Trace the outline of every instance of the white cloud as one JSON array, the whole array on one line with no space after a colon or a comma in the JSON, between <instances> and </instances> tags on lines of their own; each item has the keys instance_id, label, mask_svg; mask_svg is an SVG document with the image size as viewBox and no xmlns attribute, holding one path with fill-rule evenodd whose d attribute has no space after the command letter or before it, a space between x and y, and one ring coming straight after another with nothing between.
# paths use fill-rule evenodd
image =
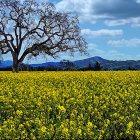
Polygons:
<instances>
[{"instance_id":1,"label":"white cloud","mask_svg":"<svg viewBox=\"0 0 140 140\"><path fill-rule=\"evenodd\" d=\"M91 51L97 55L105 53L104 52L104 51L98 48L96 44L92 43L88 44L88 50L90 54Z\"/></svg>"},{"instance_id":2,"label":"white cloud","mask_svg":"<svg viewBox=\"0 0 140 140\"><path fill-rule=\"evenodd\" d=\"M135 39L125 40L126 39L119 40L115 41L117 40L111 40L106 43L109 45L110 45L114 47L138 47L140 44L140 39L133 38Z\"/></svg>"},{"instance_id":3,"label":"white cloud","mask_svg":"<svg viewBox=\"0 0 140 140\"><path fill-rule=\"evenodd\" d=\"M138 22L135 23L135 20L139 20L140 16L140 0L105 0L107 1L101 0L63 0L59 2L56 5L57 10L71 12L73 12L79 15L79 18L81 22L87 22L96 23L96 21L101 19L106 20L107 20L105 23L110 26L115 26L129 24L134 24L131 26L139 26L140 23Z\"/></svg>"},{"instance_id":4,"label":"white cloud","mask_svg":"<svg viewBox=\"0 0 140 140\"><path fill-rule=\"evenodd\" d=\"M125 54L119 52L115 50L109 50L111 51L107 51L103 54L102 55L103 58L111 60L120 60L120 57L123 61L123 59L127 59L126 58Z\"/></svg>"},{"instance_id":5,"label":"white cloud","mask_svg":"<svg viewBox=\"0 0 140 140\"><path fill-rule=\"evenodd\" d=\"M115 50L111 50L107 51L101 49L95 44L92 43L88 44L88 51L90 56L88 57L99 56L106 59L115 60L120 60L120 57L123 61L124 60L128 58L130 58L130 56L128 56L122 53Z\"/></svg>"},{"instance_id":6,"label":"white cloud","mask_svg":"<svg viewBox=\"0 0 140 140\"><path fill-rule=\"evenodd\" d=\"M140 4L140 0L136 0L136 2Z\"/></svg>"},{"instance_id":7,"label":"white cloud","mask_svg":"<svg viewBox=\"0 0 140 140\"><path fill-rule=\"evenodd\" d=\"M98 47L97 46L97 45L93 43L89 43L88 46L88 50L93 50Z\"/></svg>"},{"instance_id":8,"label":"white cloud","mask_svg":"<svg viewBox=\"0 0 140 140\"><path fill-rule=\"evenodd\" d=\"M60 2L56 4L56 9L59 11L71 12L75 13L79 15L79 18L81 22L84 21L89 21L93 23L97 22L95 21L93 16L91 16L90 12L91 14L92 4L92 0L85 0L87 1L83 0L63 0L61 1Z\"/></svg>"},{"instance_id":9,"label":"white cloud","mask_svg":"<svg viewBox=\"0 0 140 140\"><path fill-rule=\"evenodd\" d=\"M109 20L105 20L105 24L109 26L118 26L122 25L131 24L133 28L134 27L140 27L140 17L138 17L136 18L123 19Z\"/></svg>"},{"instance_id":10,"label":"white cloud","mask_svg":"<svg viewBox=\"0 0 140 140\"><path fill-rule=\"evenodd\" d=\"M139 57L133 58L130 56L123 53L119 52L116 50L108 50L110 51L105 50L107 51L100 49L99 48L97 45L90 43L92 44L89 44L89 49L88 49L90 56L88 57L99 56L105 59L112 60L125 60L132 59L136 59Z\"/></svg>"},{"instance_id":11,"label":"white cloud","mask_svg":"<svg viewBox=\"0 0 140 140\"><path fill-rule=\"evenodd\" d=\"M123 35L123 30L113 30L103 29L95 31L88 29L82 29L81 31L82 35L86 35L85 36L90 38L103 37L118 37Z\"/></svg>"},{"instance_id":12,"label":"white cloud","mask_svg":"<svg viewBox=\"0 0 140 140\"><path fill-rule=\"evenodd\" d=\"M116 20L105 20L105 22L104 23L109 26L118 26L128 24L130 23L130 20L123 19L120 19Z\"/></svg>"}]
</instances>

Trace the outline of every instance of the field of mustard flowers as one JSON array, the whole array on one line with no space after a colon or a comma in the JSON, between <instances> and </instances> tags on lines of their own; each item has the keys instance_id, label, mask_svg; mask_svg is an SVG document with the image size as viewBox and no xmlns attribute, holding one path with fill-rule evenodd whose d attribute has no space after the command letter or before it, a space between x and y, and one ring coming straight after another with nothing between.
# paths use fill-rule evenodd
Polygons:
<instances>
[{"instance_id":1,"label":"field of mustard flowers","mask_svg":"<svg viewBox=\"0 0 140 140\"><path fill-rule=\"evenodd\" d=\"M16 74L11 72L0 72L0 139L96 139L122 139L120 138L129 139L140 139L140 71L122 71L118 72L108 71L96 72L91 71L87 72L21 72Z\"/></svg>"}]
</instances>

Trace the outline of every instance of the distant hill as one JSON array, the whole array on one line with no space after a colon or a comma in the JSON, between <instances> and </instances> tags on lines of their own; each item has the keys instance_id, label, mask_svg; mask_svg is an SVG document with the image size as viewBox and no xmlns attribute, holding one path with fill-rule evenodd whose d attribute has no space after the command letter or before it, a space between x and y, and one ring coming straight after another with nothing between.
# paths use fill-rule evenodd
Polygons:
<instances>
[{"instance_id":1,"label":"distant hill","mask_svg":"<svg viewBox=\"0 0 140 140\"><path fill-rule=\"evenodd\" d=\"M86 67L90 64L89 63L93 65L94 65L97 60L99 63L109 62L110 61L97 56L96 56L94 57L93 57L81 60L72 61L73 63L77 65L77 66L81 68ZM54 66L58 67L60 63L61 62L46 62L48 63L36 64L30 64L30 66L35 67L43 67Z\"/></svg>"},{"instance_id":2,"label":"distant hill","mask_svg":"<svg viewBox=\"0 0 140 140\"><path fill-rule=\"evenodd\" d=\"M118 61L104 59L98 56L94 56L96 57L93 57L81 60L73 61L72 62L80 68L85 68L89 66L90 63L92 67L93 67L97 60L103 68L105 70L127 70L128 68L129 67L133 69L135 69L140 70L140 60L134 60ZM60 63L61 62L46 62L48 63L36 64L29 64L29 66L34 67L48 67L50 66L59 67ZM2 61L1 65L0 63L0 68L11 67L12 65L12 61L6 60L8 61Z\"/></svg>"},{"instance_id":3,"label":"distant hill","mask_svg":"<svg viewBox=\"0 0 140 140\"><path fill-rule=\"evenodd\" d=\"M133 69L135 69L140 70L140 60L131 60L121 61L107 60L97 56L93 57L81 60L75 61L74 62L75 64L81 68L88 67L89 64L93 65L91 66L93 67L97 60L103 68L105 70L120 70L118 69L123 70L127 70L128 68L129 67Z\"/></svg>"},{"instance_id":4,"label":"distant hill","mask_svg":"<svg viewBox=\"0 0 140 140\"><path fill-rule=\"evenodd\" d=\"M11 67L13 63L11 60L7 60L5 61L1 61L0 65L0 69L1 68Z\"/></svg>"},{"instance_id":5,"label":"distant hill","mask_svg":"<svg viewBox=\"0 0 140 140\"><path fill-rule=\"evenodd\" d=\"M30 64L30 66L35 67L43 67L54 66L58 67L60 62L46 62L48 63L36 64Z\"/></svg>"},{"instance_id":6,"label":"distant hill","mask_svg":"<svg viewBox=\"0 0 140 140\"><path fill-rule=\"evenodd\" d=\"M140 70L140 60L134 61L136 60L127 60L125 61L110 61L105 63L101 63L101 65L102 65L104 69L113 70L120 70L118 69L123 70L127 70L128 68L129 67L133 69Z\"/></svg>"},{"instance_id":7,"label":"distant hill","mask_svg":"<svg viewBox=\"0 0 140 140\"><path fill-rule=\"evenodd\" d=\"M94 56L96 57L93 57L81 60L73 61L73 63L77 65L77 66L81 68L88 67L89 63L90 63L93 67L97 60L100 64L103 63L101 64L106 63L108 62L109 64L110 60L107 60L102 58L98 56Z\"/></svg>"}]
</instances>

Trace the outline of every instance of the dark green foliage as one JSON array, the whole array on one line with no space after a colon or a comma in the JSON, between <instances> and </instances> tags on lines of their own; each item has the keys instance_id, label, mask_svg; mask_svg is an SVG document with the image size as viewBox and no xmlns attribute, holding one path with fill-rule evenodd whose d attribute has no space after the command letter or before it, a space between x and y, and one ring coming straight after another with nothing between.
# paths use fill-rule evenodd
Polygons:
<instances>
[{"instance_id":1,"label":"dark green foliage","mask_svg":"<svg viewBox=\"0 0 140 140\"><path fill-rule=\"evenodd\" d=\"M0 63L1 65L2 58L1 51L0 54Z\"/></svg>"},{"instance_id":2,"label":"dark green foliage","mask_svg":"<svg viewBox=\"0 0 140 140\"><path fill-rule=\"evenodd\" d=\"M93 57L81 60L75 61L73 62L79 67L80 67L81 70L84 70L88 68L89 67L89 63L93 66L95 65L96 61L103 67L102 70L128 70L129 67L134 70L140 70L140 60L133 60L119 61L107 60L100 57L96 57L98 56L94 57Z\"/></svg>"},{"instance_id":3,"label":"dark green foliage","mask_svg":"<svg viewBox=\"0 0 140 140\"><path fill-rule=\"evenodd\" d=\"M128 69L129 70L136 70L136 69L129 66Z\"/></svg>"},{"instance_id":4,"label":"dark green foliage","mask_svg":"<svg viewBox=\"0 0 140 140\"><path fill-rule=\"evenodd\" d=\"M96 62L93 69L96 71L98 71L102 70L102 68L104 67L100 66L100 63L96 61Z\"/></svg>"},{"instance_id":5,"label":"dark green foliage","mask_svg":"<svg viewBox=\"0 0 140 140\"><path fill-rule=\"evenodd\" d=\"M68 70L77 70L78 68L74 63L68 60L64 60L60 61L60 66L59 66L61 70L65 70L63 71Z\"/></svg>"},{"instance_id":6,"label":"dark green foliage","mask_svg":"<svg viewBox=\"0 0 140 140\"><path fill-rule=\"evenodd\" d=\"M89 63L88 69L91 70L93 69L91 64Z\"/></svg>"}]
</instances>

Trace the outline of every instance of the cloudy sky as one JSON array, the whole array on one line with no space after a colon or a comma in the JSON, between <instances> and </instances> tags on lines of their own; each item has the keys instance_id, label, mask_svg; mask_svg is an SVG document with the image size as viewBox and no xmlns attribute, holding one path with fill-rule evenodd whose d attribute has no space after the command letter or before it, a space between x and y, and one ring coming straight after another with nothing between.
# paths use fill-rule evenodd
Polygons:
<instances>
[{"instance_id":1,"label":"cloudy sky","mask_svg":"<svg viewBox=\"0 0 140 140\"><path fill-rule=\"evenodd\" d=\"M77 60L95 56L100 56L106 59L119 60L124 60L133 59L137 60L140 59L140 0L47 0L55 4L56 8L58 11L71 12L78 15L80 23L81 31L88 44L88 48L89 56L82 56L77 52L74 57L70 57L67 53L63 54L60 54L60 58L58 60L66 59L73 60ZM29 61L33 63L36 62L46 62L42 58L38 58L38 61L35 60ZM47 61L58 61L51 58L48 58ZM43 0L37 0L41 2Z\"/></svg>"}]
</instances>

